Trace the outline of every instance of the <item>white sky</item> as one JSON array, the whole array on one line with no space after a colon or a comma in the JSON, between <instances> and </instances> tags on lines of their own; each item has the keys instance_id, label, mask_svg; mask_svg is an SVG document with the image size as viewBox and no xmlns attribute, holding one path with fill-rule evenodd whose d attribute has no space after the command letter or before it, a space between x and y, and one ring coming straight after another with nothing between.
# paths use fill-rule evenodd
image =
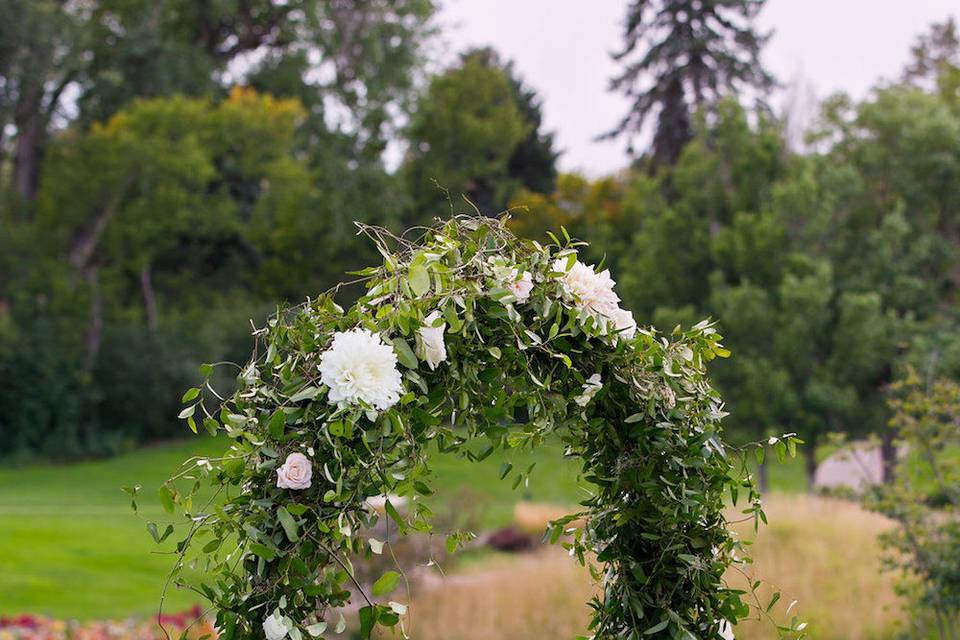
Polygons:
<instances>
[{"instance_id":1,"label":"white sky","mask_svg":"<svg viewBox=\"0 0 960 640\"><path fill-rule=\"evenodd\" d=\"M564 151L559 163L564 170L578 170L594 177L622 168L627 162L623 141L594 142L592 138L614 126L627 107L625 100L606 91L608 80L618 70L608 54L621 43L621 26L627 2L612 0L446 0L440 16L448 46L447 59L452 60L457 52L472 46L491 45L513 62L527 84L536 89L542 99L546 128L557 132L558 146ZM909 57L909 48L918 34L926 31L930 23L960 14L959 0L769 0L758 20L761 29L775 29L763 55L769 70L784 84L795 82L822 97L840 89L862 98L879 78L896 77ZM772 100L776 107L786 99L782 97Z\"/></svg>"}]
</instances>

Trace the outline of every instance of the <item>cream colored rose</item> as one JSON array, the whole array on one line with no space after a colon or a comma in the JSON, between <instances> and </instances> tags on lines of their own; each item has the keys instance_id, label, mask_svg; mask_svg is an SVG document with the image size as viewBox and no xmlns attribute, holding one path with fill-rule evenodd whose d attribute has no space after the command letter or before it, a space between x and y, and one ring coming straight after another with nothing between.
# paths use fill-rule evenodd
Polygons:
<instances>
[{"instance_id":1,"label":"cream colored rose","mask_svg":"<svg viewBox=\"0 0 960 640\"><path fill-rule=\"evenodd\" d=\"M435 311L426 316L424 325L418 329L417 354L420 359L426 361L431 370L447 359L447 355L444 341L445 323L433 326L441 317L439 311Z\"/></svg>"},{"instance_id":2,"label":"cream colored rose","mask_svg":"<svg viewBox=\"0 0 960 640\"><path fill-rule=\"evenodd\" d=\"M301 490L311 487L312 469L310 461L306 456L299 452L295 452L288 455L284 463L277 471L277 487L283 489Z\"/></svg>"},{"instance_id":3,"label":"cream colored rose","mask_svg":"<svg viewBox=\"0 0 960 640\"><path fill-rule=\"evenodd\" d=\"M274 613L265 619L262 626L267 640L282 640L287 634L287 629L282 619Z\"/></svg>"},{"instance_id":4,"label":"cream colored rose","mask_svg":"<svg viewBox=\"0 0 960 640\"><path fill-rule=\"evenodd\" d=\"M511 280L506 287L511 292L518 302L524 302L529 299L531 291L534 286L531 273L525 270L521 275L517 269L513 269L511 275Z\"/></svg>"}]
</instances>

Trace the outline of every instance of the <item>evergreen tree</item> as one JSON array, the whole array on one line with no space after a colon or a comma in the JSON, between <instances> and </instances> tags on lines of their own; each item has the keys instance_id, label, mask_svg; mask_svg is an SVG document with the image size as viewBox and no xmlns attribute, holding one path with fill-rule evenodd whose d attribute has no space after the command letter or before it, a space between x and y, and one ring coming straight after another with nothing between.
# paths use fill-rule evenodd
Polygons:
<instances>
[{"instance_id":1,"label":"evergreen tree","mask_svg":"<svg viewBox=\"0 0 960 640\"><path fill-rule=\"evenodd\" d=\"M435 77L420 101L407 133L410 146L404 168L416 211L410 217L438 215L443 195L438 188L446 189L454 201L463 194L484 213L502 211L521 188L540 193L552 192L556 182L556 160L559 154L554 148L553 134L542 131L542 112L536 93L519 78L510 62L504 63L493 49L483 48L468 51L461 56L460 64Z\"/></svg>"},{"instance_id":2,"label":"evergreen tree","mask_svg":"<svg viewBox=\"0 0 960 640\"><path fill-rule=\"evenodd\" d=\"M653 166L673 165L683 147L692 137L691 118L696 110L713 105L723 96L738 95L749 87L763 94L776 83L771 75L765 71L759 60L760 50L770 35L756 32L752 22L766 0L633 0L628 7L623 48L612 56L624 69L611 81L611 89L627 96L632 102L629 112L604 138L624 136L631 141L643 131L645 123L651 116L657 119L650 156Z\"/></svg>"}]
</instances>

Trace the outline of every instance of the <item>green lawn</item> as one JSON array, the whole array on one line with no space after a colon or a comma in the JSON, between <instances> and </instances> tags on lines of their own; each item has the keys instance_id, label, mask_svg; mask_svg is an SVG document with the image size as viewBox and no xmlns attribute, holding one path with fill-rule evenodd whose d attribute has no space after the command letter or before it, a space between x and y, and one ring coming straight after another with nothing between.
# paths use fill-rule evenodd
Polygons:
<instances>
[{"instance_id":1,"label":"green lawn","mask_svg":"<svg viewBox=\"0 0 960 640\"><path fill-rule=\"evenodd\" d=\"M147 614L155 611L166 574L172 562L170 556L156 554L158 549L146 531L144 518L137 517L129 507L130 500L120 487L142 484L141 515L150 518L164 517L155 497L158 486L191 454L212 455L223 449L223 442L201 437L185 443L145 449L108 460L61 466L46 465L0 470L0 614L32 613L71 618L121 617L132 614ZM169 597L170 609L185 608L197 600L189 594L174 592Z\"/></svg>"},{"instance_id":2,"label":"green lawn","mask_svg":"<svg viewBox=\"0 0 960 640\"><path fill-rule=\"evenodd\" d=\"M160 553L145 529L146 519L165 520L156 498L156 489L189 455L216 455L224 448L224 441L198 437L185 442L148 448L107 460L62 466L42 465L0 470L0 615L35 613L64 618L112 618L155 613L167 571L174 559ZM475 524L485 528L510 523L514 504L521 499L570 505L580 499L576 463L562 459L558 446L546 446L534 452L497 453L482 462L472 464L453 456L433 456L435 496L427 503L439 514L471 512ZM771 485L781 489L802 486L802 465L799 461L771 468ZM499 481L499 470L505 461L513 462L515 472L537 462L528 485L512 490L512 476ZM167 610L184 609L198 600L190 593L170 590ZM121 487L141 483L140 516L134 514ZM160 550L170 550L172 539Z\"/></svg>"},{"instance_id":3,"label":"green lawn","mask_svg":"<svg viewBox=\"0 0 960 640\"><path fill-rule=\"evenodd\" d=\"M0 470L0 616L27 612L66 618L91 619L154 613L172 557L156 551L170 551L171 543L158 548L146 532L146 521L167 519L155 499L158 486L190 455L216 455L224 448L224 441L199 437L185 442L148 448L111 459L60 466L42 465ZM563 460L556 447L547 447L536 452L510 456L499 453L480 463L470 464L452 456L436 456L434 485L438 493L429 503L436 510L468 508L478 514L482 526L494 526L510 522L513 503L525 497L542 501L568 503L577 500L576 466ZM499 481L500 464L509 459L519 468L538 462L528 489L511 490L510 480ZM172 589L168 597L168 610L188 607L198 600L192 594ZM139 518L129 507L130 500L120 487L142 484Z\"/></svg>"}]
</instances>

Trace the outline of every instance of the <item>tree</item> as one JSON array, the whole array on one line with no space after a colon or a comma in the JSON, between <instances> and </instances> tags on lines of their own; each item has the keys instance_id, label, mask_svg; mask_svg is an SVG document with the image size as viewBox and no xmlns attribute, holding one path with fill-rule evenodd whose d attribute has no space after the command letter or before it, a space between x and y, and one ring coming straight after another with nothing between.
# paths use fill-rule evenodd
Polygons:
<instances>
[{"instance_id":1,"label":"tree","mask_svg":"<svg viewBox=\"0 0 960 640\"><path fill-rule=\"evenodd\" d=\"M434 212L443 199L440 189L444 189L454 198L464 195L482 211L502 211L511 197L523 189L552 192L556 177L555 165L558 154L553 148L553 135L542 131L542 116L536 95L514 73L512 63L503 64L492 49L478 49L463 53L459 64L433 79L427 91L422 97L407 132L409 147L405 164L405 171L415 210L422 212Z\"/></svg>"},{"instance_id":2,"label":"tree","mask_svg":"<svg viewBox=\"0 0 960 640\"><path fill-rule=\"evenodd\" d=\"M430 23L435 7L431 0L340 0L332 2L261 0L215 2L127 0L99 0L85 4L53 1L7 2L0 4L0 125L13 124L14 184L20 196L29 201L35 196L47 136L52 127L62 127L75 118L85 126L106 120L136 97L222 94L259 65L230 66L238 57L257 52L256 58L269 66L277 57L298 56L307 61L297 82L306 90L314 92L338 112L334 128L350 135L358 149L379 158L389 135L411 99L426 46L434 29ZM68 87L76 96L73 109L62 110Z\"/></svg>"},{"instance_id":3,"label":"tree","mask_svg":"<svg viewBox=\"0 0 960 640\"><path fill-rule=\"evenodd\" d=\"M945 22L931 25L930 32L917 38L915 45L911 49L912 60L905 68L900 78L905 85L937 90L945 97L960 98L960 41L956 23L953 17L949 17Z\"/></svg>"},{"instance_id":4,"label":"tree","mask_svg":"<svg viewBox=\"0 0 960 640\"><path fill-rule=\"evenodd\" d=\"M192 376L200 359L223 360L248 347L241 324L268 312L276 298L298 298L323 288L334 276L323 248L328 242L328 216L313 183L312 171L299 147L298 128L305 115L299 103L236 88L226 100L178 97L137 101L86 131L75 128L57 136L48 148L33 221L5 226L0 238L5 327L0 338L0 373L17 384L2 395L4 445L7 451L53 452L58 458L85 453L109 453L147 438L170 436L177 405L151 395L152 403L137 397L144 389L174 393ZM212 303L218 310L212 315L204 309Z\"/></svg>"},{"instance_id":5,"label":"tree","mask_svg":"<svg viewBox=\"0 0 960 640\"><path fill-rule=\"evenodd\" d=\"M895 483L871 488L864 499L867 508L885 515L896 523L896 527L884 533L880 540L887 552L884 568L901 573L897 586L898 593L907 597L915 612L911 617L918 637L932 637L925 628L931 618L941 640L956 638L960 630L960 524L958 517L960 497L956 480L960 471L956 452L960 442L960 386L954 380L931 378L924 381L910 368L902 380L891 386L888 400L892 416L890 426L902 444L909 448L910 456L901 463Z\"/></svg>"},{"instance_id":6,"label":"tree","mask_svg":"<svg viewBox=\"0 0 960 640\"><path fill-rule=\"evenodd\" d=\"M10 188L21 200L30 201L36 194L40 169L49 130L60 107L64 93L75 81L80 73L83 19L65 3L52 0L38 0L34 2L13 2L6 0L0 3L0 188ZM12 155L9 185L4 185L4 165L8 155Z\"/></svg>"},{"instance_id":7,"label":"tree","mask_svg":"<svg viewBox=\"0 0 960 640\"><path fill-rule=\"evenodd\" d=\"M695 111L716 104L722 97L739 95L748 88L763 94L775 84L772 76L764 70L759 58L761 48L770 35L755 31L752 22L766 0L633 0L627 10L623 47L613 57L624 69L611 82L610 89L622 93L632 102L629 113L604 137L626 136L630 141L641 134L649 117L657 117L650 158L654 167L674 164L686 143L693 139L692 121Z\"/></svg>"}]
</instances>

